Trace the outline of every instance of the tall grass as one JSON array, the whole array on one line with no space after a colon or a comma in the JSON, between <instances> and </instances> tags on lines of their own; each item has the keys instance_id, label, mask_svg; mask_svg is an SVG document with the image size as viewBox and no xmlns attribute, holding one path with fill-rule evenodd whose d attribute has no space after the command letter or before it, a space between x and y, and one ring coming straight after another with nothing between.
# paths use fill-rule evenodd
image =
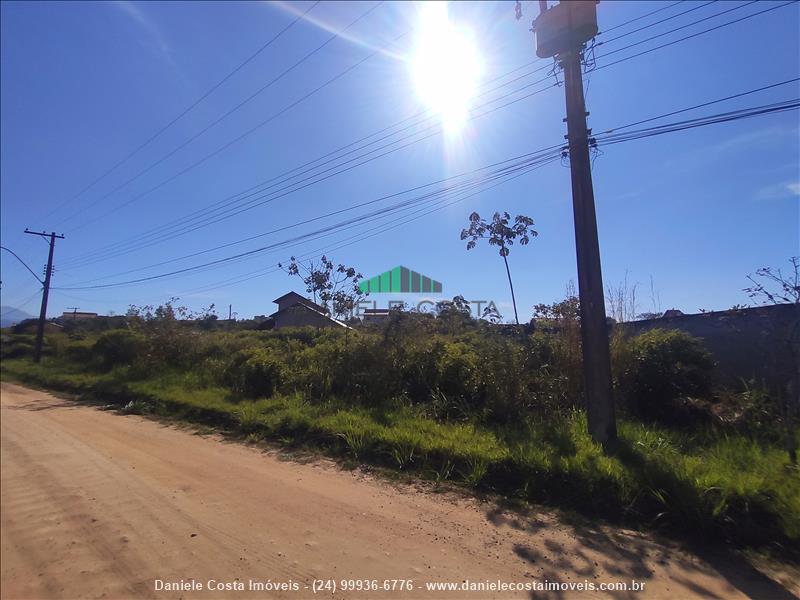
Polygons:
<instances>
[{"instance_id":1,"label":"tall grass","mask_svg":"<svg viewBox=\"0 0 800 600\"><path fill-rule=\"evenodd\" d=\"M136 398L138 410L213 425L244 435L317 448L331 454L409 472L438 481L447 480L618 521L752 545L774 542L795 543L800 539L800 473L789 468L782 449L744 435L701 428L683 431L627 418L620 422L621 449L614 455L608 456L587 436L584 412L576 410L564 411L556 418L531 417L512 423L465 421L440 421L430 417L424 406L398 401L367 406L334 396L312 403L301 392L276 394L262 399L244 399L223 386L209 386L205 378L181 371L168 371L146 378L134 377L123 367L104 373L82 372L74 365L51 358L37 366L27 359L8 359L2 362L2 377L121 405Z\"/></svg>"}]
</instances>

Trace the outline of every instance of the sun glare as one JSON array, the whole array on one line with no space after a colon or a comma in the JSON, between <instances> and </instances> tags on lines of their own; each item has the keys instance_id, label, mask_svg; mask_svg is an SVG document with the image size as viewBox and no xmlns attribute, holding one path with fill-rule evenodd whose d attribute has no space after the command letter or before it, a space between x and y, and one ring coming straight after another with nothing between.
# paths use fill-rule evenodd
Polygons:
<instances>
[{"instance_id":1,"label":"sun glare","mask_svg":"<svg viewBox=\"0 0 800 600\"><path fill-rule=\"evenodd\" d=\"M423 102L440 115L445 130L451 133L460 131L468 117L469 110L482 70L480 58L474 39L468 30L458 27L449 20L447 2L426 2L421 5L419 24L414 54L411 62L412 76L417 93Z\"/></svg>"}]
</instances>

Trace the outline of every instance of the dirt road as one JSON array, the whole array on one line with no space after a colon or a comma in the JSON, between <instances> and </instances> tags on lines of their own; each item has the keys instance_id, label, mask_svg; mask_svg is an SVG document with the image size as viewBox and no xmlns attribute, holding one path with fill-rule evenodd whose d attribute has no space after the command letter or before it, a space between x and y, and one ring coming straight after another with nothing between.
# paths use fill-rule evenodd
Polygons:
<instances>
[{"instance_id":1,"label":"dirt road","mask_svg":"<svg viewBox=\"0 0 800 600\"><path fill-rule=\"evenodd\" d=\"M614 592L613 597L670 598L709 595L728 598L748 596L792 597L752 569L718 560L717 566L636 534L610 529L578 529L559 523L553 516L519 517L494 505L392 484L358 473L342 471L326 461L304 464L280 459L276 454L171 427L137 416L124 417L9 384L2 383L2 598L220 598L257 597L282 598L422 598L597 597L599 592L532 593L528 591L427 591L425 584L438 582L579 583L639 582L645 592ZM413 590L382 591L386 580L413 581ZM338 589L313 593L313 581L335 580ZM194 590L157 589L160 582L195 584ZM371 581L351 586L367 589L351 591L342 587L342 580L377 580L378 590ZM220 584L245 590L213 589ZM250 591L253 582L268 591ZM408 585L388 581L388 588Z\"/></svg>"}]
</instances>

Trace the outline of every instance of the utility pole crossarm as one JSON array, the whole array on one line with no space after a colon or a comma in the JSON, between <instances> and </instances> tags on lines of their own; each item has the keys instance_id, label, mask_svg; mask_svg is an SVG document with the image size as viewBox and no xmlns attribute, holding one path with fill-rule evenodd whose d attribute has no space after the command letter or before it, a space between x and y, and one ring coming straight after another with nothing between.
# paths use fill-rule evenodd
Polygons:
<instances>
[{"instance_id":1,"label":"utility pole crossarm","mask_svg":"<svg viewBox=\"0 0 800 600\"><path fill-rule=\"evenodd\" d=\"M27 228L23 232L27 234L38 235L46 238L53 237L57 239L63 239L66 237L62 234L57 234L54 232L48 233L43 231L41 232L32 231Z\"/></svg>"}]
</instances>

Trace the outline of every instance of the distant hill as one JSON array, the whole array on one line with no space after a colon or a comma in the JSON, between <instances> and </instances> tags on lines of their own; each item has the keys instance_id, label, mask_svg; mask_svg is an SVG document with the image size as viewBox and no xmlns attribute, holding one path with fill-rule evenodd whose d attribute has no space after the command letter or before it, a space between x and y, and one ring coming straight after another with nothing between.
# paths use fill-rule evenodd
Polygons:
<instances>
[{"instance_id":1,"label":"distant hill","mask_svg":"<svg viewBox=\"0 0 800 600\"><path fill-rule=\"evenodd\" d=\"M0 327L6 327L27 319L34 318L34 316L16 308L8 306L0 306Z\"/></svg>"}]
</instances>

